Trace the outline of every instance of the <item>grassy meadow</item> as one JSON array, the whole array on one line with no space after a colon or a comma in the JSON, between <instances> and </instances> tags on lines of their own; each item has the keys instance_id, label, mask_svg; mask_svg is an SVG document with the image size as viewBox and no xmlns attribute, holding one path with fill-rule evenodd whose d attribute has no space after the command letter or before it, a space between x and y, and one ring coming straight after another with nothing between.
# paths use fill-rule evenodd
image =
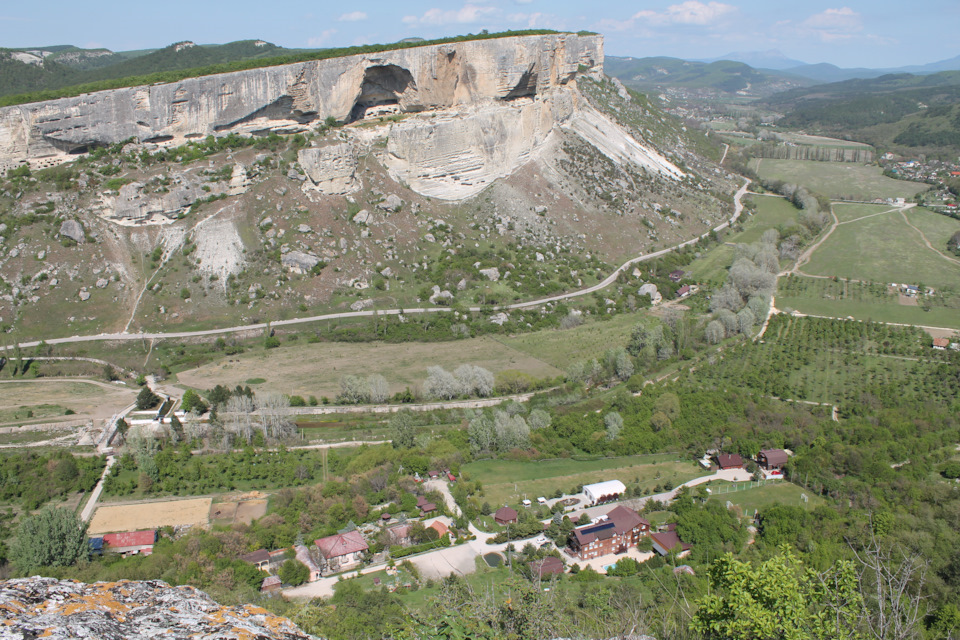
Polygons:
<instances>
[{"instance_id":1,"label":"grassy meadow","mask_svg":"<svg viewBox=\"0 0 960 640\"><path fill-rule=\"evenodd\" d=\"M833 199L867 200L871 201L877 198L894 198L898 197L911 198L918 193L928 190L930 185L912 182L897 180L884 176L880 167L848 163L807 161L801 160L782 160L765 158L752 160L750 166L764 179L781 181L804 186L811 190Z\"/></svg>"}]
</instances>

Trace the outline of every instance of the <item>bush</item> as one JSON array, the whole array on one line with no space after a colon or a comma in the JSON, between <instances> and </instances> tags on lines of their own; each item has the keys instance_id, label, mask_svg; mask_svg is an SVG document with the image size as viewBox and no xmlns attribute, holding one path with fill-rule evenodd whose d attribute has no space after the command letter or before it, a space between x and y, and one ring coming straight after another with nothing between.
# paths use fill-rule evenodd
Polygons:
<instances>
[{"instance_id":1,"label":"bush","mask_svg":"<svg viewBox=\"0 0 960 640\"><path fill-rule=\"evenodd\" d=\"M306 582L310 576L310 570L302 563L295 559L288 559L283 564L280 569L278 574L282 582L294 586L298 586Z\"/></svg>"}]
</instances>

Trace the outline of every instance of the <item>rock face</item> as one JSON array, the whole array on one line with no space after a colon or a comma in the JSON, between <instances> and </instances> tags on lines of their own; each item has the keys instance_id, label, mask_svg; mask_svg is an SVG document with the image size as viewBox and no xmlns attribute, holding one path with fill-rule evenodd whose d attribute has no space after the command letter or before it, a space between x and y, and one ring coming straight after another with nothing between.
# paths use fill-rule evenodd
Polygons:
<instances>
[{"instance_id":1,"label":"rock face","mask_svg":"<svg viewBox=\"0 0 960 640\"><path fill-rule=\"evenodd\" d=\"M361 184L356 175L358 160L356 149L348 142L315 148L301 149L298 153L298 162L304 170L310 181L304 184L304 189L313 189L327 195L345 195L359 191Z\"/></svg>"},{"instance_id":2,"label":"rock face","mask_svg":"<svg viewBox=\"0 0 960 640\"><path fill-rule=\"evenodd\" d=\"M314 255L298 251L292 251L282 256L281 261L283 266L294 272L303 274L308 272L315 266L320 263L320 259Z\"/></svg>"},{"instance_id":3,"label":"rock face","mask_svg":"<svg viewBox=\"0 0 960 640\"><path fill-rule=\"evenodd\" d=\"M96 146L109 145L132 137L148 143L177 145L206 135L246 134L301 131L330 117L344 123L389 112L412 113L472 104L485 99L507 103L524 98L532 98L572 82L578 73L601 74L603 62L603 37L556 34L471 41L412 48L192 78L174 83L125 88L0 109L0 171L29 160L36 168L56 164Z\"/></svg>"},{"instance_id":4,"label":"rock face","mask_svg":"<svg viewBox=\"0 0 960 640\"><path fill-rule=\"evenodd\" d=\"M276 616L261 608L249 605L226 607L219 605L202 592L191 587L172 587L161 581L96 583L86 584L73 581L35 577L0 582L0 609L3 613L3 621L0 625L0 639L23 640L41 637L64 640L81 637L108 640L151 640L156 637L176 639L210 639L305 640L311 638L287 619Z\"/></svg>"},{"instance_id":5,"label":"rock face","mask_svg":"<svg viewBox=\"0 0 960 640\"><path fill-rule=\"evenodd\" d=\"M65 220L60 227L60 234L78 243L82 243L86 240L82 224L75 220Z\"/></svg>"}]
</instances>

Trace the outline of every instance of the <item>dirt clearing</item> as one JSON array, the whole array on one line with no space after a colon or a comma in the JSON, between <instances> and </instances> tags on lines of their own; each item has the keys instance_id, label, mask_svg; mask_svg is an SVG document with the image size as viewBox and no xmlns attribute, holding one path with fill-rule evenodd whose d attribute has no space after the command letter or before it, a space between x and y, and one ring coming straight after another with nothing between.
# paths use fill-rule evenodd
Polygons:
<instances>
[{"instance_id":1,"label":"dirt clearing","mask_svg":"<svg viewBox=\"0 0 960 640\"><path fill-rule=\"evenodd\" d=\"M204 526L208 524L212 498L197 498L196 499L178 500L121 505L100 506L95 513L89 528L89 534L132 531L170 526L193 525Z\"/></svg>"},{"instance_id":2,"label":"dirt clearing","mask_svg":"<svg viewBox=\"0 0 960 640\"><path fill-rule=\"evenodd\" d=\"M244 524L249 525L255 520L264 516L267 510L268 502L264 497L254 499L243 499L236 501L219 502L211 506L209 517L210 521L220 525Z\"/></svg>"}]
</instances>

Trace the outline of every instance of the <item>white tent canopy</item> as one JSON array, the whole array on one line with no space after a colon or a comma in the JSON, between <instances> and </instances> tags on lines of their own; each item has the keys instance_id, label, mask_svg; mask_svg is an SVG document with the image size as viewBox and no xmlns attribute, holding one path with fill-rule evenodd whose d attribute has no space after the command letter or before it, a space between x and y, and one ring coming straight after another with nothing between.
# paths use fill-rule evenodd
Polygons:
<instances>
[{"instance_id":1,"label":"white tent canopy","mask_svg":"<svg viewBox=\"0 0 960 640\"><path fill-rule=\"evenodd\" d=\"M583 491L588 502L592 503L596 503L604 499L608 499L615 495L622 496L626 489L625 485L619 480L611 480L584 486Z\"/></svg>"}]
</instances>

